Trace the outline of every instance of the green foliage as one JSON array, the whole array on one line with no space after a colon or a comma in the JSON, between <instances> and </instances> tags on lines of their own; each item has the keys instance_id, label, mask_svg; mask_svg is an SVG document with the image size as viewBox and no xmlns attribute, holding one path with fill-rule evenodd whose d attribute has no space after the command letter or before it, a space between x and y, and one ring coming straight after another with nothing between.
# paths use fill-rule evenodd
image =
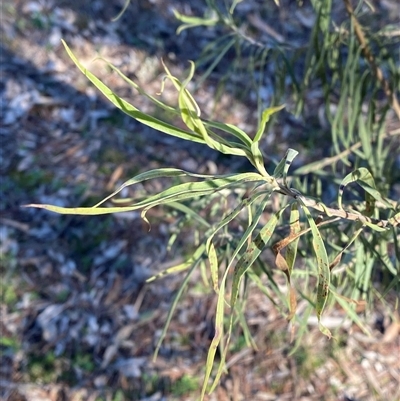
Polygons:
<instances>
[{"instance_id":1,"label":"green foliage","mask_svg":"<svg viewBox=\"0 0 400 401\"><path fill-rule=\"evenodd\" d=\"M13 351L14 352L16 352L21 346L20 342L16 338L12 337L2 337L4 336L0 337L0 346L3 347L7 348ZM1 351L4 352L4 351L5 350Z\"/></svg>"},{"instance_id":2,"label":"green foliage","mask_svg":"<svg viewBox=\"0 0 400 401\"><path fill-rule=\"evenodd\" d=\"M376 290L372 285L375 265L379 264L386 277L386 289L399 286L400 262L400 240L397 228L400 222L400 202L389 198L390 183L386 170L390 160L390 147L400 132L388 136L384 129L384 120L391 106L396 113L396 104L389 86L385 105L380 100L379 84L385 88L385 79L381 80L371 62L359 63L364 51L359 43L362 39L353 15L340 29L332 29L331 2L313 2L317 20L311 33L309 48L304 55L305 65L301 79L294 73L297 55L277 45L264 49L240 31L233 16L237 1L224 13L210 0L210 14L203 17L188 17L175 12L176 17L184 23L178 31L202 25L209 27L222 23L228 34L204 52L206 58L214 61L203 77L207 77L229 48L237 45L237 52L246 44L255 47L247 64L262 69L271 58L277 63L277 74L273 77L276 91L273 104L262 112L257 131L253 137L234 125L203 119L198 105L187 88L194 75L194 66L191 62L187 79L180 80L164 65L167 80L171 82L178 94L178 105L174 108L146 92L114 66L103 59L113 71L161 110L182 120L179 124L161 120L141 111L120 97L80 63L64 41L65 49L78 68L117 108L138 121L168 135L202 144L220 153L246 158L256 171L223 175L204 175L173 168L162 168L141 173L128 180L109 196L91 207L64 208L52 205L27 205L63 214L96 215L141 210L141 216L149 224L146 215L151 208L161 206L183 217L184 222L195 221L196 242L192 253L183 262L160 273L148 281L173 273L187 272L176 295L155 352L157 354L175 310L195 270L201 269L204 279L217 298L215 317L215 333L208 352L201 398L215 388L226 368L226 361L236 321L240 324L246 344L253 344L241 307L250 281L272 300L297 330L293 351L301 348L301 339L307 331L307 318L315 311L321 332L330 338L332 333L323 325L322 316L325 309L337 303L347 312L348 317L366 331L354 307L360 300L371 300ZM266 170L261 144L264 134L270 127L277 112L283 108L282 97L295 99L297 115L303 112L304 93L317 77L322 84L326 105L325 113L331 128L334 155L298 168L289 177L289 169L298 152L289 148L272 173ZM145 181L160 178L174 179L172 185L161 192L138 198L114 198L124 189ZM275 275L261 263L262 251L268 247L273 248L277 270L283 273L287 281L287 292L283 294L275 280ZM305 193L319 194L323 179L339 184L337 206L329 206ZM300 313L296 309L299 296L309 302L309 307ZM330 108L332 93L340 93L336 112L332 113ZM287 94L282 80L286 75L292 78L291 94ZM208 204L214 204L214 212L205 218L202 209ZM343 198L344 189L355 200L349 205ZM314 172L314 185L307 185L307 175ZM353 183L357 183L365 197L362 201ZM181 385L190 391L192 379ZM398 75L393 72L393 85L398 85ZM262 273L268 277L267 285L260 277ZM382 57L380 52L373 64L379 63ZM350 172L350 154L355 168ZM273 207L271 199L277 199L277 207ZM220 58L211 49L219 49ZM221 357L216 361L217 348ZM111 200L112 206L103 206ZM241 229L232 229L233 223ZM211 375L214 380L209 389ZM369 106L363 111L365 101ZM390 247L394 254L387 254Z\"/></svg>"},{"instance_id":3,"label":"green foliage","mask_svg":"<svg viewBox=\"0 0 400 401\"><path fill-rule=\"evenodd\" d=\"M27 369L30 379L36 382L41 383L48 383L56 381L58 373L57 372L57 365L58 365L56 356L51 351L42 356L33 356L29 358L28 363Z\"/></svg>"},{"instance_id":4,"label":"green foliage","mask_svg":"<svg viewBox=\"0 0 400 401\"><path fill-rule=\"evenodd\" d=\"M13 307L17 301L18 297L12 283L8 282L1 281L0 284L0 292L1 300L2 304L9 305L7 306Z\"/></svg>"},{"instance_id":5,"label":"green foliage","mask_svg":"<svg viewBox=\"0 0 400 401\"><path fill-rule=\"evenodd\" d=\"M95 365L90 354L77 354L74 361L74 365L75 365L81 369L89 372L94 370L95 366Z\"/></svg>"},{"instance_id":6,"label":"green foliage","mask_svg":"<svg viewBox=\"0 0 400 401\"><path fill-rule=\"evenodd\" d=\"M194 391L198 389L198 378L187 375L184 375L179 379L171 385L171 393L175 396L181 396Z\"/></svg>"},{"instance_id":7,"label":"green foliage","mask_svg":"<svg viewBox=\"0 0 400 401\"><path fill-rule=\"evenodd\" d=\"M314 373L317 368L324 364L324 356L314 352L311 347L307 348L301 346L295 356L296 363L300 372L300 376L305 379L309 379L312 374Z\"/></svg>"}]
</instances>

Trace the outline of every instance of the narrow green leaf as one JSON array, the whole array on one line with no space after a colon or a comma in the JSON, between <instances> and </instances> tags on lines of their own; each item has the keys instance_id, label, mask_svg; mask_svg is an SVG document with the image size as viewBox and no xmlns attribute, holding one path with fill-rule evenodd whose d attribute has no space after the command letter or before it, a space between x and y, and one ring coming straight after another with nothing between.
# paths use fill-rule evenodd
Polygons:
<instances>
[{"instance_id":1,"label":"narrow green leaf","mask_svg":"<svg viewBox=\"0 0 400 401\"><path fill-rule=\"evenodd\" d=\"M104 203L108 200L112 198L128 186L132 186L138 183L149 180L157 178L161 178L180 177L186 176L196 178L212 179L217 177L217 176L197 174L188 172L184 170L173 168L161 168L151 170L141 173L126 181L115 191L94 206L97 207ZM224 176L219 176L219 178L224 178Z\"/></svg>"},{"instance_id":2,"label":"narrow green leaf","mask_svg":"<svg viewBox=\"0 0 400 401\"><path fill-rule=\"evenodd\" d=\"M361 233L363 231L363 227L361 223L357 222L358 227L352 237L348 242L345 247L341 250L330 264L330 271L340 263L343 253L346 251L357 238Z\"/></svg>"},{"instance_id":3,"label":"narrow green leaf","mask_svg":"<svg viewBox=\"0 0 400 401\"><path fill-rule=\"evenodd\" d=\"M245 232L241 238L232 255L231 260L226 269L226 272L230 271L230 267L234 262L238 254L253 232L257 225L265 208L271 194L270 192L261 202L256 211L253 219L251 223L247 228ZM231 309L230 323L228 329L228 336L225 349L222 354L220 364L215 378L212 386L210 392L216 387L222 374L225 365L226 355L228 349L227 345L229 344L233 326L233 309ZM239 263L243 257L241 257L238 262ZM237 266L236 264L235 271L236 271Z\"/></svg>"},{"instance_id":4,"label":"narrow green leaf","mask_svg":"<svg viewBox=\"0 0 400 401\"><path fill-rule=\"evenodd\" d=\"M284 168L286 163L286 159L288 152L288 150L285 155L280 161L275 168L273 173L273 177L277 179L281 178L283 175Z\"/></svg>"},{"instance_id":5,"label":"narrow green leaf","mask_svg":"<svg viewBox=\"0 0 400 401\"><path fill-rule=\"evenodd\" d=\"M180 21L184 23L177 28L177 34L180 34L183 30L199 26L215 26L215 25L219 20L218 16L214 14L207 18L203 18L195 16L187 16L180 13L175 9L173 9L174 16Z\"/></svg>"},{"instance_id":6,"label":"narrow green leaf","mask_svg":"<svg viewBox=\"0 0 400 401\"><path fill-rule=\"evenodd\" d=\"M256 285L260 290L271 302L274 306L278 310L284 315L284 308L281 307L284 305L287 300L279 287L273 282L273 278L268 277L269 281L271 282L271 286L265 284L261 278L255 273L253 269L249 269L247 273L249 277ZM271 291L270 287L272 287L273 295L269 292ZM255 264L259 262L256 259Z\"/></svg>"},{"instance_id":7,"label":"narrow green leaf","mask_svg":"<svg viewBox=\"0 0 400 401\"><path fill-rule=\"evenodd\" d=\"M207 120L203 122L207 126L214 128L219 129L225 132L229 133L237 138L250 150L252 142L250 137L242 130L240 128L233 125L232 124L215 122L216 121L209 121Z\"/></svg>"},{"instance_id":8,"label":"narrow green leaf","mask_svg":"<svg viewBox=\"0 0 400 401\"><path fill-rule=\"evenodd\" d=\"M286 209L287 205L282 209L271 216L268 222L260 231L256 237L251 243L243 255L239 260L235 266L233 278L231 300L231 308L234 309L238 295L240 283L243 276L250 267L259 256L269 241L272 236L276 226L284 210Z\"/></svg>"},{"instance_id":9,"label":"narrow green leaf","mask_svg":"<svg viewBox=\"0 0 400 401\"><path fill-rule=\"evenodd\" d=\"M269 201L272 192L268 192L264 194L265 198L261 201L259 206L258 206L253 218L251 222L245 231L237 245L231 257L230 263L228 265L227 269L229 270L241 250L254 231L261 217L263 212Z\"/></svg>"},{"instance_id":10,"label":"narrow green leaf","mask_svg":"<svg viewBox=\"0 0 400 401\"><path fill-rule=\"evenodd\" d=\"M220 142L225 144L229 148L231 148L231 154L236 154L241 156L245 156L250 159L251 158L251 154L249 150L251 146L251 139L240 129L230 124L226 124L208 121L202 122L207 127L212 127L220 129L235 136L245 144L244 148L240 143L235 144L235 143L229 141L225 141L214 134L217 139L218 137ZM153 102L156 106L161 108L172 114L181 115L180 111L164 103L155 97L144 91L141 87L131 80L116 67L103 58L99 58L103 61L129 84L135 88L140 94L146 97ZM178 80L176 78L171 76L170 79Z\"/></svg>"},{"instance_id":11,"label":"narrow green leaf","mask_svg":"<svg viewBox=\"0 0 400 401\"><path fill-rule=\"evenodd\" d=\"M190 130L194 131L198 136L202 137L205 143L211 148L225 154L229 154L248 157L248 152L235 144L218 137L218 135L214 134L215 139L210 136L204 124L200 118L200 109L194 98L186 88L187 85L192 78L194 73L194 63L190 62L191 67L188 76L182 84L176 77L174 77L163 62L163 65L168 77L179 92L178 101L182 120Z\"/></svg>"},{"instance_id":12,"label":"narrow green leaf","mask_svg":"<svg viewBox=\"0 0 400 401\"><path fill-rule=\"evenodd\" d=\"M43 205L35 204L25 205L25 207L31 207L40 208L62 214L91 215L98 215L131 211L140 209L144 209L142 216L144 217L147 211L152 207L193 198L210 194L236 185L240 185L246 182L251 182L258 181L265 182L265 178L256 173L244 173L225 176L200 182L191 182L176 185L157 194L150 196L143 200L139 201L131 206L117 207L108 207L102 208L97 206L110 198L110 196L93 207L73 208L68 208L49 205ZM153 176L150 174L143 173L141 179L145 176ZM127 182L136 182L134 178ZM120 191L120 187L114 194ZM154 175L157 172L153 171Z\"/></svg>"},{"instance_id":13,"label":"narrow green leaf","mask_svg":"<svg viewBox=\"0 0 400 401\"><path fill-rule=\"evenodd\" d=\"M285 106L285 104L282 105L265 109L263 113L262 114L262 118L255 136L253 142L259 142L265 130L266 125L272 115L286 107Z\"/></svg>"},{"instance_id":14,"label":"narrow green leaf","mask_svg":"<svg viewBox=\"0 0 400 401\"><path fill-rule=\"evenodd\" d=\"M200 400L203 400L207 389L208 383L212 370L214 363L216 351L220 343L223 336L223 322L224 318L225 298L225 292L226 280L228 273L228 268L224 274L223 278L222 278L217 300L217 306L215 320L215 327L214 325L215 332L214 336L209 348L207 356L206 365L203 384L201 392ZM221 359L220 367L223 363Z\"/></svg>"},{"instance_id":15,"label":"narrow green leaf","mask_svg":"<svg viewBox=\"0 0 400 401\"><path fill-rule=\"evenodd\" d=\"M361 180L357 181L358 186L359 185L373 198L377 201L381 203L385 206L390 209L394 209L393 205L384 198L381 194L375 187L374 181L372 181L372 185L363 180Z\"/></svg>"},{"instance_id":16,"label":"narrow green leaf","mask_svg":"<svg viewBox=\"0 0 400 401\"><path fill-rule=\"evenodd\" d=\"M263 156L259 147L259 142L253 142L251 146L251 150L256 169L258 170L260 174L266 177L270 177L270 176L267 172L264 165Z\"/></svg>"},{"instance_id":17,"label":"narrow green leaf","mask_svg":"<svg viewBox=\"0 0 400 401\"><path fill-rule=\"evenodd\" d=\"M372 154L372 143L370 134L367 130L367 128L364 120L364 116L360 113L358 120L358 131L360 140L362 145L362 149L366 159L369 160ZM362 104L362 101L359 103Z\"/></svg>"},{"instance_id":18,"label":"narrow green leaf","mask_svg":"<svg viewBox=\"0 0 400 401\"><path fill-rule=\"evenodd\" d=\"M289 148L287 152L286 160L283 171L283 182L286 187L288 187L287 178L287 174L292 162L297 155L298 155L298 151L297 151L293 149Z\"/></svg>"},{"instance_id":19,"label":"narrow green leaf","mask_svg":"<svg viewBox=\"0 0 400 401\"><path fill-rule=\"evenodd\" d=\"M218 260L216 251L212 241L207 241L206 251L210 265L210 269L211 277L213 284L214 291L218 294L219 290L218 285L219 287L218 278Z\"/></svg>"},{"instance_id":20,"label":"narrow green leaf","mask_svg":"<svg viewBox=\"0 0 400 401\"><path fill-rule=\"evenodd\" d=\"M319 330L330 339L331 335L330 331L321 324L321 317L329 294L330 276L329 262L325 246L318 228L308 209L299 196L298 200L305 214L311 229L311 231L313 238L313 247L316 255L318 270L318 280L317 291L316 310L319 323Z\"/></svg>"},{"instance_id":21,"label":"narrow green leaf","mask_svg":"<svg viewBox=\"0 0 400 401\"><path fill-rule=\"evenodd\" d=\"M256 201L259 196L265 196L265 192L259 192L254 194L249 198L245 198L226 216L210 231L206 233L207 238L206 245L207 252L209 256L210 260L211 273L213 280L214 288L218 293L218 265L215 250L213 245L212 240L217 232L232 221L241 212L244 207L249 207L252 203ZM213 260L210 259L213 258Z\"/></svg>"},{"instance_id":22,"label":"narrow green leaf","mask_svg":"<svg viewBox=\"0 0 400 401\"><path fill-rule=\"evenodd\" d=\"M342 209L342 199L343 193L345 186L350 183L355 182L363 188L365 192L366 202L366 209L365 213L367 217L373 215L375 204L375 200L379 201L387 207L393 210L393 205L382 197L380 193L376 188L374 179L370 172L365 168L362 167L357 169L346 176L342 181L339 188L338 197L338 204L340 209ZM385 230L371 223L366 222L365 224L378 231L383 231Z\"/></svg>"},{"instance_id":23,"label":"narrow green leaf","mask_svg":"<svg viewBox=\"0 0 400 401\"><path fill-rule=\"evenodd\" d=\"M238 309L238 318L240 326L243 332L244 340L245 338L245 343L247 347L251 347L253 350L257 351L259 350L255 341L251 333L245 314L247 312L246 303L246 299L243 299L243 301Z\"/></svg>"},{"instance_id":24,"label":"narrow green leaf","mask_svg":"<svg viewBox=\"0 0 400 401\"><path fill-rule=\"evenodd\" d=\"M114 71L126 82L137 90L140 94L141 95L146 97L158 107L165 110L166 111L173 114L180 115L179 111L172 107L164 103L157 98L151 95L141 88L140 86L130 79L124 74L118 68L102 57L99 57L99 59L106 63L109 67L110 68Z\"/></svg>"},{"instance_id":25,"label":"narrow green leaf","mask_svg":"<svg viewBox=\"0 0 400 401\"><path fill-rule=\"evenodd\" d=\"M187 206L181 203L177 202L172 202L168 204L168 207L174 208L174 209L178 210L188 216L193 220L197 221L198 222L202 225L207 228L210 228L210 223L197 213L193 210L193 208Z\"/></svg>"},{"instance_id":26,"label":"narrow green leaf","mask_svg":"<svg viewBox=\"0 0 400 401\"><path fill-rule=\"evenodd\" d=\"M307 305L305 311L299 316L295 315L296 320L299 325L298 329L296 333L296 340L294 345L288 355L292 356L293 354L294 356L299 347L303 344L304 337L308 331L307 326L309 318L313 310L313 306L311 302L307 302ZM307 301L309 301L308 298Z\"/></svg>"},{"instance_id":27,"label":"narrow green leaf","mask_svg":"<svg viewBox=\"0 0 400 401\"><path fill-rule=\"evenodd\" d=\"M234 270L231 294L231 307L228 330L229 339L232 331L234 311L239 292L240 284L241 280L246 272L260 255L272 236L279 219L285 209L286 209L287 205L282 209L271 216L268 222L260 231L254 240L248 247L237 263ZM216 384L219 379L222 372L218 372L214 383ZM222 356L221 360L225 361L226 355L226 351Z\"/></svg>"},{"instance_id":28,"label":"narrow green leaf","mask_svg":"<svg viewBox=\"0 0 400 401\"><path fill-rule=\"evenodd\" d=\"M200 143L205 143L213 149L226 154L230 154L240 156L251 157L249 152L234 143L224 140L217 135L213 135L216 139L211 138L206 131L203 124L198 115L194 116L191 111L195 106L197 114L199 111L197 104L187 90L181 85L177 79L171 75L168 69L164 66L168 76L180 93L181 103L184 102L185 106L181 111L181 115L187 123L195 129L194 131L187 131L157 119L147 114L140 111L131 104L121 98L102 82L79 62L70 49L67 44L63 41L64 46L71 59L81 71L111 103L128 115L143 124L165 133L182 139ZM131 81L126 78L117 68L108 63L118 74L151 100L158 106L167 110L171 110L171 108L153 97L147 94Z\"/></svg>"},{"instance_id":29,"label":"narrow green leaf","mask_svg":"<svg viewBox=\"0 0 400 401\"><path fill-rule=\"evenodd\" d=\"M336 292L335 289L331 289L331 292L335 299L345 311L347 316L356 324L360 327L366 335L370 336L371 334L369 330L364 324L353 308L346 299L346 298Z\"/></svg>"},{"instance_id":30,"label":"narrow green leaf","mask_svg":"<svg viewBox=\"0 0 400 401\"><path fill-rule=\"evenodd\" d=\"M215 50L214 56L212 60L210 60L211 62L206 71L202 74L200 78L196 80L196 87L201 87L205 81L220 62L228 51L236 44L238 39L235 34L232 39L227 42L222 48L216 49Z\"/></svg>"},{"instance_id":31,"label":"narrow green leaf","mask_svg":"<svg viewBox=\"0 0 400 401\"><path fill-rule=\"evenodd\" d=\"M188 260L174 266L167 268L153 276L149 277L146 281L148 283L159 279L171 274L178 273L188 269L189 267L193 265L194 261L193 257L188 259Z\"/></svg>"},{"instance_id":32,"label":"narrow green leaf","mask_svg":"<svg viewBox=\"0 0 400 401\"><path fill-rule=\"evenodd\" d=\"M68 54L71 59L85 76L96 86L99 91L103 93L108 100L118 108L128 115L140 122L157 130L176 137L187 140L200 143L204 143L204 140L196 133L183 130L177 127L152 117L145 113L141 112L132 105L118 96L108 87L104 84L93 74L84 67L76 58L66 43L63 40L62 42Z\"/></svg>"},{"instance_id":33,"label":"narrow green leaf","mask_svg":"<svg viewBox=\"0 0 400 401\"><path fill-rule=\"evenodd\" d=\"M287 178L287 174L291 164L294 159L298 154L298 151L295 150L291 148L290 148L286 151L285 155L278 164L275 169L273 175L274 178L278 179L282 177L284 178L284 182L287 186L286 182Z\"/></svg>"},{"instance_id":34,"label":"narrow green leaf","mask_svg":"<svg viewBox=\"0 0 400 401\"><path fill-rule=\"evenodd\" d=\"M291 207L290 222L290 235L297 235L301 230L299 215L298 204L294 202ZM289 274L291 275L295 263L299 238L298 238L288 244L286 250L286 260L289 270Z\"/></svg>"}]
</instances>

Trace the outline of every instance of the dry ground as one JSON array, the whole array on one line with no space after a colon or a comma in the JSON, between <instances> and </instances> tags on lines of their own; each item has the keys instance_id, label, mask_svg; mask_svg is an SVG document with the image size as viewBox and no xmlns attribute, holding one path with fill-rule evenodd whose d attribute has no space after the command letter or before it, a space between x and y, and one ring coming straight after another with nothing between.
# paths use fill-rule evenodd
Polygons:
<instances>
[{"instance_id":1,"label":"dry ground","mask_svg":"<svg viewBox=\"0 0 400 401\"><path fill-rule=\"evenodd\" d=\"M234 171L246 168L239 160L225 159L202 147L166 137L140 125L113 109L74 67L60 44L63 37L82 62L89 63L97 53L106 57L153 94L159 91L162 75L161 56L179 75L188 59L196 59L202 46L213 36L199 38L188 32L176 37L172 6L195 15L203 8L202 2L133 1L125 16L115 23L110 20L120 11L123 1L3 1L1 20L1 171L2 175L1 228L2 276L0 398L7 400L195 400L201 380L207 349L213 334L213 311L215 300L197 276L179 306L157 360L153 363L152 355L181 277L170 277L145 286L144 279L186 253L191 240L190 230L179 239L183 252L167 253L167 242L173 221L166 221L158 211L152 217L152 230L149 234L137 214L90 218L59 216L36 210L20 209L21 204L36 202L72 205L93 204L128 177L151 168L171 166L204 173ZM259 350L250 349L239 343L228 362L230 370L210 400L400 400L400 349L398 316L389 316L386 309L378 308L364 318L373 336L368 337L352 324L343 323L343 312L337 311L330 318L336 334L335 342L324 339L310 320L310 331L297 354L290 355L290 328L272 302L253 288L248 301L248 322ZM214 105L217 74L196 91L196 97L206 113L254 131L256 115L252 102L227 93ZM131 99L139 109L151 111L150 105L132 92L99 62L90 66L121 95ZM279 158L287 147L285 132L294 130L300 142L303 127L287 117L270 147ZM284 29L291 12L281 12L282 23L271 34L284 34L307 25L310 17L306 8ZM248 2L250 22L261 33L270 26L254 19L257 2ZM396 19L396 1L380 2L388 17Z\"/></svg>"}]
</instances>

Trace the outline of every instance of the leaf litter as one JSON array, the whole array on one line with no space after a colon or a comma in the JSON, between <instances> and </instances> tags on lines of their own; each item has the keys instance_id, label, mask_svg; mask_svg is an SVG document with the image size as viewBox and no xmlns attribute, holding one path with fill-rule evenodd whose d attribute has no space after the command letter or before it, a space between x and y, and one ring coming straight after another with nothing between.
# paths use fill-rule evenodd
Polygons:
<instances>
[{"instance_id":1,"label":"leaf litter","mask_svg":"<svg viewBox=\"0 0 400 401\"><path fill-rule=\"evenodd\" d=\"M116 188L133 169L149 169L164 166L199 169L199 173L225 173L243 167L234 160L221 165L214 155L200 147L179 143L135 124L114 111L71 65L60 45L61 36L73 45L82 62L90 62L97 51L121 68L125 75L137 76L149 92L158 93L161 76L160 57L166 57L177 75L187 59L196 58L189 32L177 37L170 7L175 3L161 9L158 0L134 4L126 17L140 16L136 29L125 17L114 25L109 22L121 4L98 0L80 8L67 1L17 1L6 3L9 7L3 16L2 30L6 38L2 58L1 96L2 118L0 155L5 198L1 201L2 292L1 317L2 342L0 395L9 400L93 400L97 397L112 397L121 389L142 400L193 399L190 395L171 396L173 385L186 376L202 378L207 349L213 337L214 297L191 290L179 305L156 362L152 362L152 355L180 278L170 276L146 286L145 279L166 267L168 228L156 221L161 215L154 211L151 234L135 213L128 219L117 217L95 219L93 223L78 217L56 217L45 212L19 209L18 205L34 200L62 205L80 204L101 198L107 186ZM250 290L245 314L259 351L240 350L227 360L230 372L210 400L250 399L335 399L346 396L359 400L370 400L373 391L382 400L397 396L399 380L399 327L383 311L377 310L366 319L373 335L367 338L354 324L343 321L344 311L335 311L323 321L330 329L340 326L346 342L333 350L315 327L303 343L305 359L300 363L296 356L288 356L289 328L278 307L280 300L268 299L255 287ZM255 118L253 109L224 95L214 111L211 107L215 86L207 82L196 98L205 113L219 113L222 119L248 130ZM312 27L312 18L305 9L298 13L298 22L275 27L273 20L257 19L258 5L247 2L250 24L259 31L259 40L280 39L294 33L301 46L303 29ZM303 130L302 122L288 118L269 140L275 153L285 149L288 132ZM128 98L135 95L99 64L94 63L106 83ZM323 100L322 92L316 89L306 96L311 111L318 107ZM151 106L136 95L133 103L147 111ZM36 359L43 361L38 380L33 379ZM198 11L198 2L190 1L182 12ZM395 2L387 0L381 3L392 13ZM273 254L266 252L264 262L273 266ZM284 292L287 287L283 276L275 277ZM153 24L154 36L144 34L148 23ZM305 300L296 305L299 314L306 309ZM279 17L283 21L290 16L283 11ZM318 324L309 317L310 328ZM180 244L188 245L189 234ZM202 279L195 275L193 283Z\"/></svg>"}]
</instances>

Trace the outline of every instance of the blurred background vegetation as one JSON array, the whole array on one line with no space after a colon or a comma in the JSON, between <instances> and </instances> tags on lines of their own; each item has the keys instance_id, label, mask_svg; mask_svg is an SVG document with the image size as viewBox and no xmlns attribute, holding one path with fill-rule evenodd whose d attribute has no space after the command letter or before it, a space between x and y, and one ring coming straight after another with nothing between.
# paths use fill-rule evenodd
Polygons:
<instances>
[{"instance_id":1,"label":"blurred background vegetation","mask_svg":"<svg viewBox=\"0 0 400 401\"><path fill-rule=\"evenodd\" d=\"M205 147L164 136L129 119L106 102L71 63L59 42L64 38L81 61L88 63L97 55L105 57L151 94L159 93L163 74L161 57L176 76L184 77L188 59L196 62L197 77L191 89L205 116L237 125L250 134L255 131L263 108L286 103L285 110L272 119L262 146L269 172L290 146L301 152L293 167L293 185L329 204L335 201L338 183L352 169L365 166L372 172L381 194L398 202L400 195L400 126L396 106L362 50L346 7L347 2L313 1L250 1L231 2L132 0L120 19L112 21L124 7L124 1L7 1L2 2L1 85L1 262L1 397L11 400L90 400L192 400L198 396L207 349L213 336L214 298L198 273L180 304L156 363L151 357L181 277L171 276L147 286L143 283L148 276L178 261L192 251L196 228L184 223L179 215L156 210L150 214L152 229L149 234L138 213L103 217L56 216L42 211L21 209L20 205L33 202L65 206L94 204L130 176L149 169L170 166L206 174L246 171L252 167L238 158L218 154ZM346 259L334 284L345 289L343 296L359 300L354 311L370 335L366 335L339 307L332 308L327 316L336 340L328 342L318 331L311 316L295 355L278 297L272 292L269 298L253 287L243 308L258 350L249 349L244 333L237 330L229 374L210 400L270 399L399 400L398 320L399 232L394 229L382 238L369 231ZM394 0L352 3L376 63L394 95L399 92L399 3ZM174 120L140 97L99 62L89 66L121 96L155 117ZM161 190L167 183L160 181L136 189L135 196ZM356 206L361 194L353 190L346 200ZM164 90L162 100L176 102L171 91ZM349 227L343 226L341 241L347 241ZM266 253L264 263L272 270L271 255ZM186 22L189 29L175 31ZM176 239L172 247L168 241L172 234ZM354 276L363 278L355 287Z\"/></svg>"}]
</instances>

